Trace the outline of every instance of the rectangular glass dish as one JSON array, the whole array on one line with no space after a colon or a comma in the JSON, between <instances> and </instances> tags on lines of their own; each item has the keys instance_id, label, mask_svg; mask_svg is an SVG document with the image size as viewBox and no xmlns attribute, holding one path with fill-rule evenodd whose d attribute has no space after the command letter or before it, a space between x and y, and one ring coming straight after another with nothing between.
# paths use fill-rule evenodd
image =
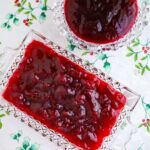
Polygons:
<instances>
[{"instance_id":1,"label":"rectangular glass dish","mask_svg":"<svg viewBox=\"0 0 150 150\"><path fill-rule=\"evenodd\" d=\"M80 58L77 57L73 54L62 48L38 33L34 31L31 31L25 38L17 50L17 55L10 67L7 71L3 79L0 84L1 86L1 90L0 88L1 95L5 90L7 86L9 80L12 76L16 69L17 69L21 62L24 57L25 51L28 45L33 41L39 41L43 43L47 46L52 48L54 50L59 54L67 58L76 64L77 64L89 72L96 75L96 76L110 85L117 91L121 93L125 96L127 101L125 106L119 116L116 123L111 131L111 134L104 139L103 143L99 149L104 150L110 149L110 145L115 139L116 132L122 122L126 117L135 107L140 97L140 96L125 86L114 80L110 77L101 71L97 69L90 65L87 65L85 61ZM55 132L55 131L48 128L32 117L21 111L12 104L6 100L1 96L1 100L0 102L2 106L5 110L10 111L16 117L30 126L41 133L44 136L57 143L57 145L69 150L70 149L80 149L80 148L72 144L61 135Z\"/></svg>"}]
</instances>

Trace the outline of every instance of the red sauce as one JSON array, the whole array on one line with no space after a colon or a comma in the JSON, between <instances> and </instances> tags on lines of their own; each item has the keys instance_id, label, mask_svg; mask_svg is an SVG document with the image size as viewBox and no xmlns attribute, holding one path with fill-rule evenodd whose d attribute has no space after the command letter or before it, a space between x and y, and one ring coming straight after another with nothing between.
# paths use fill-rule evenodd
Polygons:
<instances>
[{"instance_id":1,"label":"red sauce","mask_svg":"<svg viewBox=\"0 0 150 150\"><path fill-rule=\"evenodd\" d=\"M120 39L121 38L129 32L135 22L136 18L137 18L138 10L137 0L65 0L65 17L68 24L73 33L80 38L85 41L99 44L101 44L113 42Z\"/></svg>"},{"instance_id":2,"label":"red sauce","mask_svg":"<svg viewBox=\"0 0 150 150\"><path fill-rule=\"evenodd\" d=\"M126 98L119 92L114 89L108 84L100 79L96 76L88 72L76 64L64 57L56 53L53 49L48 47L42 43L37 41L31 42L26 49L25 54L21 62L18 67L13 74L8 83L7 87L3 93L3 97L8 101L12 103L21 110L30 115L44 124L49 128L52 129L61 134L65 137L71 142L85 150L96 150L102 143L105 137L109 135L118 117L126 102Z\"/></svg>"}]
</instances>

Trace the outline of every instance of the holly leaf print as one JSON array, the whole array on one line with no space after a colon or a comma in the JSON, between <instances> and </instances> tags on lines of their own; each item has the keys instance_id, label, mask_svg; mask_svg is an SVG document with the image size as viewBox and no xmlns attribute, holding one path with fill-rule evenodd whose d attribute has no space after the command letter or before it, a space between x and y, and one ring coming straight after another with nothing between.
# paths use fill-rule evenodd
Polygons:
<instances>
[{"instance_id":1,"label":"holly leaf print","mask_svg":"<svg viewBox=\"0 0 150 150\"><path fill-rule=\"evenodd\" d=\"M105 54L100 54L102 55L98 55L98 58L103 61L104 60L108 58L109 57Z\"/></svg>"},{"instance_id":2,"label":"holly leaf print","mask_svg":"<svg viewBox=\"0 0 150 150\"><path fill-rule=\"evenodd\" d=\"M21 4L24 5L27 1L28 0L21 0Z\"/></svg>"},{"instance_id":3,"label":"holly leaf print","mask_svg":"<svg viewBox=\"0 0 150 150\"><path fill-rule=\"evenodd\" d=\"M28 2L28 8L32 11L33 10L32 6L30 2Z\"/></svg>"},{"instance_id":4,"label":"holly leaf print","mask_svg":"<svg viewBox=\"0 0 150 150\"><path fill-rule=\"evenodd\" d=\"M32 144L30 148L28 149L31 150L39 150L39 145L37 144Z\"/></svg>"},{"instance_id":5,"label":"holly leaf print","mask_svg":"<svg viewBox=\"0 0 150 150\"><path fill-rule=\"evenodd\" d=\"M134 48L135 47L139 45L140 45L140 39L134 39L132 43Z\"/></svg>"},{"instance_id":6,"label":"holly leaf print","mask_svg":"<svg viewBox=\"0 0 150 150\"><path fill-rule=\"evenodd\" d=\"M0 118L1 118L5 117L5 114L0 114Z\"/></svg>"},{"instance_id":7,"label":"holly leaf print","mask_svg":"<svg viewBox=\"0 0 150 150\"><path fill-rule=\"evenodd\" d=\"M17 150L39 150L40 145L36 144L32 144L31 141L32 140L28 137L26 137L23 139L23 143L22 141L21 146L17 147ZM11 138L12 136L14 140L18 139L19 136L19 138L22 137L22 131L21 130L16 133L11 135ZM18 143L21 144L19 142L22 140L18 140Z\"/></svg>"},{"instance_id":8,"label":"holly leaf print","mask_svg":"<svg viewBox=\"0 0 150 150\"><path fill-rule=\"evenodd\" d=\"M39 15L41 16L39 17L41 21L44 21L46 19L46 15L45 12L43 12Z\"/></svg>"},{"instance_id":9,"label":"holly leaf print","mask_svg":"<svg viewBox=\"0 0 150 150\"><path fill-rule=\"evenodd\" d=\"M103 66L106 70L109 69L111 64L107 61L106 61Z\"/></svg>"},{"instance_id":10,"label":"holly leaf print","mask_svg":"<svg viewBox=\"0 0 150 150\"><path fill-rule=\"evenodd\" d=\"M22 135L22 131L21 130L16 133L14 134L11 134L11 137L12 139L17 141L18 143L19 141L19 140Z\"/></svg>"},{"instance_id":11,"label":"holly leaf print","mask_svg":"<svg viewBox=\"0 0 150 150\"><path fill-rule=\"evenodd\" d=\"M5 29L11 30L13 25L19 25L21 21L22 22L23 22L25 26L30 26L35 22L33 21L39 20L41 22L45 21L47 16L46 12L47 13L50 9L51 10L49 6L47 4L48 1L46 0L37 0L36 3L31 1L32 2L28 2L27 0L22 0L18 1L13 2L15 3L15 7L17 7L16 12L10 13L6 16L6 21L3 22L1 26L4 30ZM22 14L24 15L23 19L20 19L20 14ZM36 15L39 14L41 15Z\"/></svg>"},{"instance_id":12,"label":"holly leaf print","mask_svg":"<svg viewBox=\"0 0 150 150\"><path fill-rule=\"evenodd\" d=\"M146 107L149 111L150 109L150 104L146 104Z\"/></svg>"},{"instance_id":13,"label":"holly leaf print","mask_svg":"<svg viewBox=\"0 0 150 150\"><path fill-rule=\"evenodd\" d=\"M68 46L68 50L70 51L74 51L74 50L76 47L76 45L70 44Z\"/></svg>"},{"instance_id":14,"label":"holly leaf print","mask_svg":"<svg viewBox=\"0 0 150 150\"><path fill-rule=\"evenodd\" d=\"M134 58L135 63L138 59L138 53L135 53Z\"/></svg>"},{"instance_id":15,"label":"holly leaf print","mask_svg":"<svg viewBox=\"0 0 150 150\"><path fill-rule=\"evenodd\" d=\"M1 130L3 125L1 121L0 120L0 128Z\"/></svg>"},{"instance_id":16,"label":"holly leaf print","mask_svg":"<svg viewBox=\"0 0 150 150\"><path fill-rule=\"evenodd\" d=\"M125 56L129 57L133 56L133 59L135 63L135 66L138 70L141 75L143 75L147 72L150 72L150 42L147 42L143 44L141 43L140 39L135 39L130 46L127 47L128 51L127 55ZM148 39L147 41L149 41Z\"/></svg>"},{"instance_id":17,"label":"holly leaf print","mask_svg":"<svg viewBox=\"0 0 150 150\"><path fill-rule=\"evenodd\" d=\"M139 128L143 127L143 124L141 124L137 127Z\"/></svg>"},{"instance_id":18,"label":"holly leaf print","mask_svg":"<svg viewBox=\"0 0 150 150\"><path fill-rule=\"evenodd\" d=\"M24 140L22 144L22 147L26 150L30 145L30 140L27 136L25 139L24 137Z\"/></svg>"},{"instance_id":19,"label":"holly leaf print","mask_svg":"<svg viewBox=\"0 0 150 150\"><path fill-rule=\"evenodd\" d=\"M150 132L150 126L147 126L147 132Z\"/></svg>"},{"instance_id":20,"label":"holly leaf print","mask_svg":"<svg viewBox=\"0 0 150 150\"><path fill-rule=\"evenodd\" d=\"M91 52L87 51L84 51L86 52L82 53L82 56L85 56L89 54Z\"/></svg>"}]
</instances>

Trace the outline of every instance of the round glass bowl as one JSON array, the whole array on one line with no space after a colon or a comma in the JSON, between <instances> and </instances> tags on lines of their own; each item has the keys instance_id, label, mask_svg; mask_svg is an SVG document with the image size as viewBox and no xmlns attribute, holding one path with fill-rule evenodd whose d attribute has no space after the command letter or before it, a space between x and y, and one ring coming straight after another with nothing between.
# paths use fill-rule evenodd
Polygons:
<instances>
[{"instance_id":1,"label":"round glass bowl","mask_svg":"<svg viewBox=\"0 0 150 150\"><path fill-rule=\"evenodd\" d=\"M146 0L137 0L138 4L138 14L135 22L133 26L127 34L123 37L118 40L111 43L101 44L94 43L88 42L75 35L71 29L70 28L66 20L64 6L65 0L59 0L55 5L53 8L54 19L55 21L58 25L60 32L73 44L82 49L87 49L93 51L116 50L122 46L130 44L131 41L136 38L140 36L142 31L147 24L148 24L147 15L148 11L149 11Z\"/></svg>"}]
</instances>

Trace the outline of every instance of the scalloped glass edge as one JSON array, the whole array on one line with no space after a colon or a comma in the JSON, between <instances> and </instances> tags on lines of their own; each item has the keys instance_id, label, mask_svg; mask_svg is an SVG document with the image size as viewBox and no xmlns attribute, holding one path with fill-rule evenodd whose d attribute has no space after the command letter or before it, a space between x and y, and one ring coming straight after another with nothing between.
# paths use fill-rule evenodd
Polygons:
<instances>
[{"instance_id":1,"label":"scalloped glass edge","mask_svg":"<svg viewBox=\"0 0 150 150\"><path fill-rule=\"evenodd\" d=\"M55 22L57 24L60 31L63 35L67 37L67 38L71 43L76 45L81 49L86 49L94 51L109 50L117 50L117 49L126 45L129 45L134 39L139 37L141 35L144 28L148 23L147 15L149 11L148 5L146 0L137 0L138 2L139 9L138 14L138 16L134 25L128 33L122 38L112 43L104 44L96 44L88 42L85 41L76 36L71 30L68 25L65 18L64 11L64 0L60 0L54 4L53 9L52 9Z\"/></svg>"},{"instance_id":2,"label":"scalloped glass edge","mask_svg":"<svg viewBox=\"0 0 150 150\"><path fill-rule=\"evenodd\" d=\"M130 114L133 110L138 102L141 96L131 90L127 87L123 85L101 71L91 65L87 65L85 60L81 60L83 59L77 57L73 54L57 45L42 35L37 32L33 30L27 34L19 47L14 50L17 52L17 55L12 62L10 66L6 72L1 82L0 83L0 107L7 111L11 112L11 116L12 115L16 118L17 118L26 124L42 134L45 137L49 139L54 142L63 149L68 150L80 150L82 149L78 147L71 143L65 138L61 135L50 129L45 126L38 121L32 118L32 116L28 116L28 115L21 111L2 97L2 93L7 85L8 82L13 73L18 66L22 59L23 58L26 47L33 40L37 40L42 42L48 46L52 48L58 53L66 57L72 61L79 65L88 71L96 75L100 78L108 83L114 87L112 88L114 88L122 93L126 96L127 100L126 106L124 108L120 114L115 125L112 130L110 136L106 137L103 142L103 143L99 149L100 150L111 150L110 147L111 144L117 134L118 129L121 124Z\"/></svg>"}]
</instances>

